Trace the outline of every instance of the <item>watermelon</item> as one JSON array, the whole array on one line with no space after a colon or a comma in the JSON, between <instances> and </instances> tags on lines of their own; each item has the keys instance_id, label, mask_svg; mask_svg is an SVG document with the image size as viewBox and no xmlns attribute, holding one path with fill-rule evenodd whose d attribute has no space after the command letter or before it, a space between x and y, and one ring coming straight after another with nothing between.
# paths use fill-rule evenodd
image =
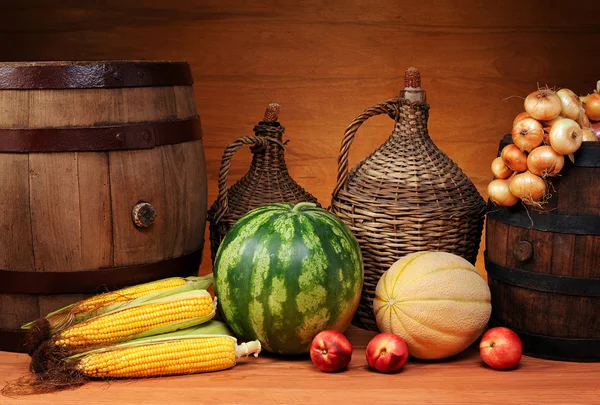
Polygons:
<instances>
[{"instance_id":1,"label":"watermelon","mask_svg":"<svg viewBox=\"0 0 600 405\"><path fill-rule=\"evenodd\" d=\"M364 276L364 271L361 252L356 239L347 226L334 215L312 203L304 202L298 204L280 203L270 204L252 210L238 220L225 236L216 254L214 265L214 287L220 313L233 332L240 338L246 340L258 339L265 350L275 353L291 355L307 353L311 342L315 335L323 330L334 329L343 332L349 325L358 307Z\"/></svg>"}]
</instances>

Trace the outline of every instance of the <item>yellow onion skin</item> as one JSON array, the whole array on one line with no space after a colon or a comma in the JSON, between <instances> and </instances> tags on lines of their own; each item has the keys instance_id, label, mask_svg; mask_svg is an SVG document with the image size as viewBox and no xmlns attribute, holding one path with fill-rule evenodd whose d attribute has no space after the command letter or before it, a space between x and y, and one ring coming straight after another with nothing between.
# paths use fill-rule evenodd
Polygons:
<instances>
[{"instance_id":1,"label":"yellow onion skin","mask_svg":"<svg viewBox=\"0 0 600 405\"><path fill-rule=\"evenodd\" d=\"M578 121L581 115L581 111L582 103L578 96L571 90L566 88L558 90L556 94L560 98L562 107L561 116L577 121Z\"/></svg>"},{"instance_id":2,"label":"yellow onion skin","mask_svg":"<svg viewBox=\"0 0 600 405\"><path fill-rule=\"evenodd\" d=\"M488 195L491 201L495 204L501 206L508 207L513 206L520 200L509 191L509 185L510 181L505 179L496 179L489 183L487 189Z\"/></svg>"},{"instance_id":3,"label":"yellow onion skin","mask_svg":"<svg viewBox=\"0 0 600 405\"><path fill-rule=\"evenodd\" d=\"M540 121L548 121L553 119L560 115L562 108L560 97L553 91L549 89L540 89L529 94L524 101L524 107L526 112L533 118Z\"/></svg>"},{"instance_id":4,"label":"yellow onion skin","mask_svg":"<svg viewBox=\"0 0 600 405\"><path fill-rule=\"evenodd\" d=\"M568 155L577 151L581 145L583 136L582 130L578 123L568 118L565 118L554 123L550 130L549 137L549 142L555 151L563 155Z\"/></svg>"},{"instance_id":5,"label":"yellow onion skin","mask_svg":"<svg viewBox=\"0 0 600 405\"><path fill-rule=\"evenodd\" d=\"M523 200L531 201L535 202L541 200L544 196L547 190L546 182L540 177L528 171L517 174L510 179L509 190L514 196Z\"/></svg>"},{"instance_id":6,"label":"yellow onion skin","mask_svg":"<svg viewBox=\"0 0 600 405\"><path fill-rule=\"evenodd\" d=\"M550 146L545 145L534 149L527 157L527 162L528 170L535 175L542 177L556 176L562 169L565 161L564 156L558 153Z\"/></svg>"},{"instance_id":7,"label":"yellow onion skin","mask_svg":"<svg viewBox=\"0 0 600 405\"><path fill-rule=\"evenodd\" d=\"M510 177L514 173L504 162L501 157L496 157L493 161L491 165L491 169L493 174L495 178L500 179L506 179Z\"/></svg>"},{"instance_id":8,"label":"yellow onion skin","mask_svg":"<svg viewBox=\"0 0 600 405\"><path fill-rule=\"evenodd\" d=\"M591 121L600 121L600 94L596 91L581 98L586 114Z\"/></svg>"},{"instance_id":9,"label":"yellow onion skin","mask_svg":"<svg viewBox=\"0 0 600 405\"><path fill-rule=\"evenodd\" d=\"M515 124L511 132L512 139L514 144L524 151L529 152L544 142L544 130L542 124L538 121L532 118L524 118Z\"/></svg>"},{"instance_id":10,"label":"yellow onion skin","mask_svg":"<svg viewBox=\"0 0 600 405\"><path fill-rule=\"evenodd\" d=\"M583 133L583 142L597 142L598 140L593 132L588 128L584 128L582 129Z\"/></svg>"},{"instance_id":11,"label":"yellow onion skin","mask_svg":"<svg viewBox=\"0 0 600 405\"><path fill-rule=\"evenodd\" d=\"M526 163L527 156L524 152L519 149L519 147L513 144L509 144L502 149L501 156L507 167L516 172L522 172L527 170L527 161Z\"/></svg>"}]
</instances>

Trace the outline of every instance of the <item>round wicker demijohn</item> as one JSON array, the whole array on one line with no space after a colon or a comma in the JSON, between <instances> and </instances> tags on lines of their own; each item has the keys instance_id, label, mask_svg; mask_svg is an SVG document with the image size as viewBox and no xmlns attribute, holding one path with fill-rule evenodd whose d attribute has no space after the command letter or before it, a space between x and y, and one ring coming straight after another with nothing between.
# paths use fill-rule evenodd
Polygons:
<instances>
[{"instance_id":1,"label":"round wicker demijohn","mask_svg":"<svg viewBox=\"0 0 600 405\"><path fill-rule=\"evenodd\" d=\"M273 102L267 108L264 119L254 127L255 136L245 136L237 139L225 149L221 163L218 180L218 196L208 212L211 252L211 257L213 264L218 249L225 235L240 217L253 209L270 203L281 202L297 203L302 202L312 202L320 206L316 198L309 193L303 188L289 175L284 156L285 144L282 139L285 128L277 121L281 106ZM228 189L227 183L232 157L243 145L252 145L251 150L253 154L251 165L247 173L237 182Z\"/></svg>"},{"instance_id":2,"label":"round wicker demijohn","mask_svg":"<svg viewBox=\"0 0 600 405\"><path fill-rule=\"evenodd\" d=\"M408 68L405 77L405 88L399 96L369 108L355 118L346 130L338 159L338 174L336 187L333 192L331 211L349 226L359 242L363 255L365 275L361 301L353 322L358 327L378 331L372 306L376 286L381 276L392 264L405 255L418 251L444 251L459 255L474 264L476 260L483 228L485 211L485 202L473 184L457 165L434 144L428 133L428 118L429 106L426 101L425 93L420 86L420 74L416 68ZM395 128L386 142L362 161L348 173L348 153L356 132L367 119L378 114L386 114L395 121Z\"/></svg>"}]
</instances>

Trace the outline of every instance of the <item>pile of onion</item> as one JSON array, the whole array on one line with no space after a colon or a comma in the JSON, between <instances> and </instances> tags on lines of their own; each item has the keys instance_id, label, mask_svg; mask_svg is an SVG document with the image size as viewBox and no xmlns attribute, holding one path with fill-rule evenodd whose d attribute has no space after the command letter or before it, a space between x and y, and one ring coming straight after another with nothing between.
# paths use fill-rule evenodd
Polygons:
<instances>
[{"instance_id":1,"label":"pile of onion","mask_svg":"<svg viewBox=\"0 0 600 405\"><path fill-rule=\"evenodd\" d=\"M573 160L573 155L580 147L582 143L600 141L600 80L597 91L585 97L580 97L568 89L553 90L548 88L543 88L529 94L524 101L524 110L514 118L511 134L513 142L502 149L501 155L493 160L491 169L495 179L488 185L488 195L495 204L502 206L512 206L521 201L525 204L541 207L548 197L549 178L558 175L564 167L566 156Z\"/></svg>"}]
</instances>

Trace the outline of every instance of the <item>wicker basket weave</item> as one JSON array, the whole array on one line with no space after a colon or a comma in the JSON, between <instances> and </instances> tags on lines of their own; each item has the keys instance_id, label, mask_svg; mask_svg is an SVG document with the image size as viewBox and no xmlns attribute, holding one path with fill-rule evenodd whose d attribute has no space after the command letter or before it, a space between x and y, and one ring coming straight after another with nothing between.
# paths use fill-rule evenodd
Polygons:
<instances>
[{"instance_id":1,"label":"wicker basket weave","mask_svg":"<svg viewBox=\"0 0 600 405\"><path fill-rule=\"evenodd\" d=\"M484 222L485 202L473 184L457 165L437 147L429 137L427 126L429 107L425 100L424 91L420 90L420 77L417 70L415 79L407 78L407 87L399 96L367 109L352 122L345 132L338 161L339 166L337 183L333 193L331 210L348 225L358 239L363 254L365 277L360 305L353 322L357 326L371 330L378 331L372 307L376 285L383 273L396 261L406 254L425 250L450 252L463 257L472 263L476 261ZM348 173L348 152L357 131L366 119L379 114L386 114L395 120L395 128L387 141ZM415 76L415 71L412 67L408 72Z\"/></svg>"},{"instance_id":2,"label":"wicker basket weave","mask_svg":"<svg viewBox=\"0 0 600 405\"><path fill-rule=\"evenodd\" d=\"M213 264L218 249L226 233L235 223L239 218L254 208L276 202L312 202L320 206L317 199L294 181L289 174L284 156L285 146L282 139L285 128L277 121L280 109L279 104L272 103L267 108L264 119L254 127L255 136L245 136L237 139L225 149L222 159L218 181L218 196L208 212L211 252L211 257ZM251 149L253 156L250 168L242 178L228 189L227 183L232 157L244 145L252 145Z\"/></svg>"}]
</instances>

